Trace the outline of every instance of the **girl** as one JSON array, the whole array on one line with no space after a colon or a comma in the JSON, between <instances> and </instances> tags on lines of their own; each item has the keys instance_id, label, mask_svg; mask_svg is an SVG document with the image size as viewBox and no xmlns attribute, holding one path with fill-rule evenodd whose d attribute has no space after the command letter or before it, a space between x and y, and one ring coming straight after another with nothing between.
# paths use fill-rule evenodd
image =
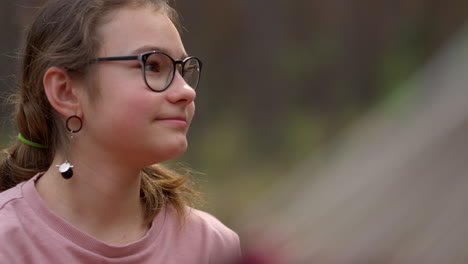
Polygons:
<instances>
[{"instance_id":1,"label":"girl","mask_svg":"<svg viewBox=\"0 0 468 264\"><path fill-rule=\"evenodd\" d=\"M0 259L7 263L226 263L240 255L238 236L209 214L188 207L188 199L196 194L187 184L185 177L155 164L181 155L187 148L186 134L194 113L194 101L202 64L198 58L187 55L176 27L176 12L163 0L52 0L42 8L29 30L26 42L16 103L16 119L19 132L18 139L7 151L0 169L0 230Z\"/></svg>"}]
</instances>

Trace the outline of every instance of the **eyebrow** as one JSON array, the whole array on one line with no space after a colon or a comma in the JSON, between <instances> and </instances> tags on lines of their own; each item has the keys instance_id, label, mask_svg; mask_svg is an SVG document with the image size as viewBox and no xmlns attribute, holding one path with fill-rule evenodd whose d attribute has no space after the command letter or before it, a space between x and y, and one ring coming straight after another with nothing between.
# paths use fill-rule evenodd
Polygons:
<instances>
[{"instance_id":1,"label":"eyebrow","mask_svg":"<svg viewBox=\"0 0 468 264\"><path fill-rule=\"evenodd\" d=\"M158 47L156 46L146 45L141 47L140 47L132 51L131 54L139 54L145 52L154 51L158 51L171 55L169 50L164 48ZM176 58L180 59L184 59L188 57L188 54L184 52L180 54L178 54L182 56Z\"/></svg>"}]
</instances>

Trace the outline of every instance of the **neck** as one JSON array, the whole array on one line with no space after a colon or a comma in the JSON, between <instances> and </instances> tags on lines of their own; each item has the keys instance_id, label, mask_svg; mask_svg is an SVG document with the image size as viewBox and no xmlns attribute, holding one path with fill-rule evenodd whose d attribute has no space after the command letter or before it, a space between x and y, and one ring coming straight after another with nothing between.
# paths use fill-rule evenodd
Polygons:
<instances>
[{"instance_id":1,"label":"neck","mask_svg":"<svg viewBox=\"0 0 468 264\"><path fill-rule=\"evenodd\" d=\"M38 180L37 185L38 192L50 209L84 232L110 244L126 244L142 237L149 227L144 225L144 213L140 198L140 183L139 168L124 167L124 163L113 160L97 159L96 155L88 154L86 155L77 155L70 161L73 167L74 174L72 178L67 180L62 177L55 165L60 164L65 160L62 155L57 155L48 171Z\"/></svg>"}]
</instances>

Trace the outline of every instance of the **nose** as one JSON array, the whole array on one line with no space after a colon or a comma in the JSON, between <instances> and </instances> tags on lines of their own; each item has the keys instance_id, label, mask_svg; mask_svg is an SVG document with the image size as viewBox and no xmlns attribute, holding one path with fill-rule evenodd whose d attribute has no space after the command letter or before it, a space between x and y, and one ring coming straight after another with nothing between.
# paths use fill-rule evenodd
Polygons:
<instances>
[{"instance_id":1,"label":"nose","mask_svg":"<svg viewBox=\"0 0 468 264\"><path fill-rule=\"evenodd\" d=\"M176 71L175 75L170 87L166 90L168 100L172 103L177 104L182 104L186 105L191 103L195 100L196 94L195 90L186 83L179 71Z\"/></svg>"}]
</instances>

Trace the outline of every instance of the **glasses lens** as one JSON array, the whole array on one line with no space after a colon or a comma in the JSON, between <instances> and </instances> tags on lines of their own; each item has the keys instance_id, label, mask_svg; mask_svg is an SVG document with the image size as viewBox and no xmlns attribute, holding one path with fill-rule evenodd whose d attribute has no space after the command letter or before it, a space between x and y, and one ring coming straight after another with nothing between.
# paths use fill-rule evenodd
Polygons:
<instances>
[{"instance_id":1,"label":"glasses lens","mask_svg":"<svg viewBox=\"0 0 468 264\"><path fill-rule=\"evenodd\" d=\"M194 89L196 89L198 85L200 77L201 68L200 61L196 58L189 58L189 59L185 61L184 66L183 73L183 77L187 84L193 88Z\"/></svg>"},{"instance_id":2,"label":"glasses lens","mask_svg":"<svg viewBox=\"0 0 468 264\"><path fill-rule=\"evenodd\" d=\"M164 54L160 53L151 53L147 58L145 65L145 78L148 85L152 90L159 91L163 90L169 86L172 80L174 68L174 65L170 57Z\"/></svg>"}]
</instances>

